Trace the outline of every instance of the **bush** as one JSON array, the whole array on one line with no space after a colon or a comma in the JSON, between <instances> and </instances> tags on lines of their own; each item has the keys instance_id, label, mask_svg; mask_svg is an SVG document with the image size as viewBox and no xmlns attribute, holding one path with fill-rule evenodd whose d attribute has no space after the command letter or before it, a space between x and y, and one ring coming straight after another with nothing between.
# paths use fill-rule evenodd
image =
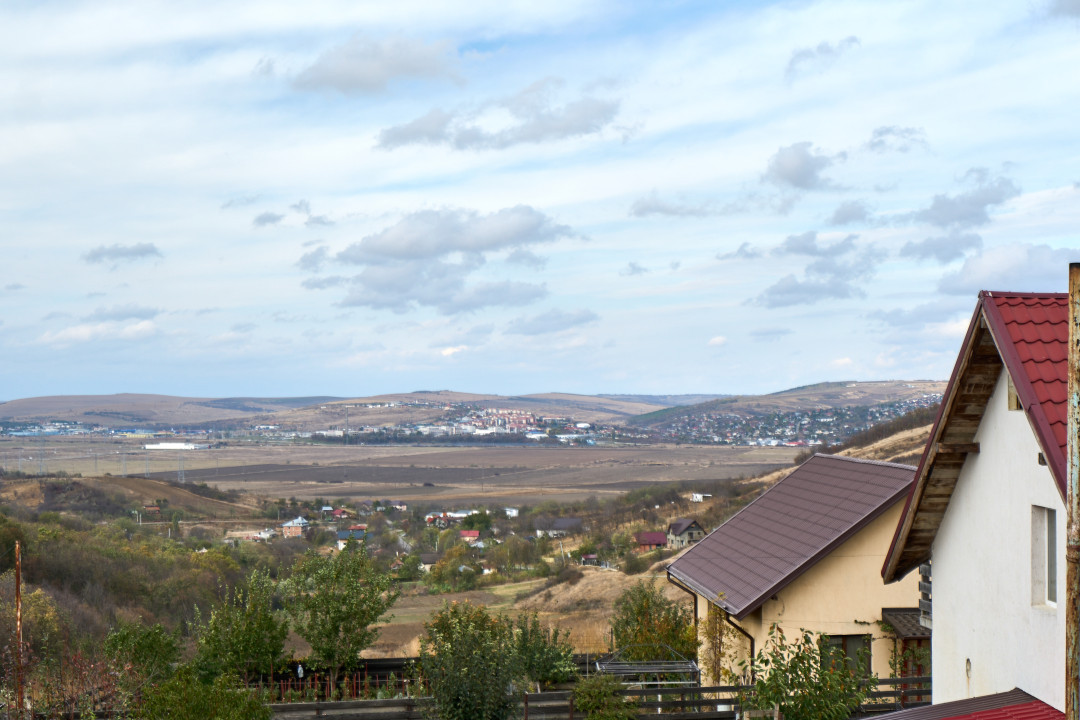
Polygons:
<instances>
[{"instance_id":1,"label":"bush","mask_svg":"<svg viewBox=\"0 0 1080 720\"><path fill-rule=\"evenodd\" d=\"M146 720L204 720L209 717L218 720L270 720L272 716L271 708L256 694L244 688L239 688L232 679L222 675L209 685L200 683L193 669L186 667L180 669L171 680L146 691L138 716Z\"/></svg>"},{"instance_id":2,"label":"bush","mask_svg":"<svg viewBox=\"0 0 1080 720\"><path fill-rule=\"evenodd\" d=\"M562 632L558 629L542 626L535 612L530 615L520 615L515 626L516 653L523 673L532 683L551 684L565 682L576 676L576 665L573 659L573 649L569 639L569 631Z\"/></svg>"},{"instance_id":3,"label":"bush","mask_svg":"<svg viewBox=\"0 0 1080 720\"><path fill-rule=\"evenodd\" d=\"M513 624L504 616L491 616L484 607L465 602L444 605L424 626L425 632L420 641L420 669L430 689L437 717L443 720L504 720L512 715L518 706L514 688L522 675L516 651Z\"/></svg>"},{"instance_id":4,"label":"bush","mask_svg":"<svg viewBox=\"0 0 1080 720\"><path fill-rule=\"evenodd\" d=\"M573 692L575 709L584 713L586 720L635 720L637 716L637 702L620 696L616 693L622 687L617 677L604 674L595 674L579 682Z\"/></svg>"},{"instance_id":5,"label":"bush","mask_svg":"<svg viewBox=\"0 0 1080 720\"><path fill-rule=\"evenodd\" d=\"M757 672L756 681L750 692L740 693L740 705L746 709L772 709L777 703L786 720L844 720L852 715L866 698L870 686L878 679L869 672L869 655L865 652L852 664L841 648L829 645L827 635L814 635L805 629L796 641L789 643L782 630L774 623L770 628L768 640L753 661Z\"/></svg>"}]
</instances>

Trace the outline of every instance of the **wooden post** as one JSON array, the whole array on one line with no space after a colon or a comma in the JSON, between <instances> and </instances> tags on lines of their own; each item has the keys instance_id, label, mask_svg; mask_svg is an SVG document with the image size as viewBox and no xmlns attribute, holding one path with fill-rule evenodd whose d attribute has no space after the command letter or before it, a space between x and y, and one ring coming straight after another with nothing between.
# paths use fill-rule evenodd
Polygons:
<instances>
[{"instance_id":1,"label":"wooden post","mask_svg":"<svg viewBox=\"0 0 1080 720\"><path fill-rule=\"evenodd\" d=\"M25 708L22 670L23 666L22 659L22 647L23 643L22 626L21 585L21 549L20 542L16 539L15 544L15 594L16 618L16 717L23 718Z\"/></svg>"},{"instance_id":2,"label":"wooden post","mask_svg":"<svg viewBox=\"0 0 1080 720\"><path fill-rule=\"evenodd\" d=\"M1080 263L1069 263L1069 307L1067 439L1067 512L1066 583L1066 691L1066 720L1080 720L1080 627L1080 535Z\"/></svg>"}]
</instances>

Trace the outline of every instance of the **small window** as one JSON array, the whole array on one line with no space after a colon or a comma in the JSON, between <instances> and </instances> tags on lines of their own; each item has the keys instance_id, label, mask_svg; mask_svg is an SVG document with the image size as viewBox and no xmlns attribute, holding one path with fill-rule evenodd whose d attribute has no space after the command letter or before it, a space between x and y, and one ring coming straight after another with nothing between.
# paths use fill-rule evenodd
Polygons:
<instances>
[{"instance_id":1,"label":"small window","mask_svg":"<svg viewBox=\"0 0 1080 720\"><path fill-rule=\"evenodd\" d=\"M841 650L846 660L849 670L855 672L861 668L868 673L871 666L871 635L859 634L861 635L844 635L828 636L828 646Z\"/></svg>"},{"instance_id":2,"label":"small window","mask_svg":"<svg viewBox=\"0 0 1080 720\"><path fill-rule=\"evenodd\" d=\"M1032 589L1032 605L1056 605L1058 587L1056 514L1055 510L1038 506L1032 506L1031 543Z\"/></svg>"}]
</instances>

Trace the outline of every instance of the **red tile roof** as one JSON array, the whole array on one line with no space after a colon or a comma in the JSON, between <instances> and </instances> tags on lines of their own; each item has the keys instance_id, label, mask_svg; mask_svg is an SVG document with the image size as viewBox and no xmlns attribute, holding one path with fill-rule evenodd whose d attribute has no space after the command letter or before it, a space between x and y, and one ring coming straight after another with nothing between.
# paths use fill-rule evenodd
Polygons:
<instances>
[{"instance_id":1,"label":"red tile roof","mask_svg":"<svg viewBox=\"0 0 1080 720\"><path fill-rule=\"evenodd\" d=\"M635 534L635 540L640 545L656 545L665 546L667 543L667 536L664 532L652 531L643 531Z\"/></svg>"},{"instance_id":2,"label":"red tile roof","mask_svg":"<svg viewBox=\"0 0 1080 720\"><path fill-rule=\"evenodd\" d=\"M1022 405L1028 413L1051 470L1063 494L1066 483L1068 333L1068 295L1063 293L1033 294L995 292L983 292L980 297L992 335L1012 378Z\"/></svg>"},{"instance_id":3,"label":"red tile roof","mask_svg":"<svg viewBox=\"0 0 1080 720\"><path fill-rule=\"evenodd\" d=\"M877 720L1063 720L1066 714L1018 689L1008 692L898 711L877 716Z\"/></svg>"},{"instance_id":4,"label":"red tile roof","mask_svg":"<svg viewBox=\"0 0 1080 720\"><path fill-rule=\"evenodd\" d=\"M892 506L904 498L914 479L915 466L817 454L752 502L668 566L669 578L703 596L717 599L718 605L741 620Z\"/></svg>"}]
</instances>

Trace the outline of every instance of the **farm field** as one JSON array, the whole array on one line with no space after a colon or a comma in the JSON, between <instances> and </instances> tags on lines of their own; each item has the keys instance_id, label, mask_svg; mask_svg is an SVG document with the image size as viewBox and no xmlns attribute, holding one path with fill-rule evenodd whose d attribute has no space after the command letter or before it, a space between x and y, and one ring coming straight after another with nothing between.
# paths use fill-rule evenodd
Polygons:
<instances>
[{"instance_id":1,"label":"farm field","mask_svg":"<svg viewBox=\"0 0 1080 720\"><path fill-rule=\"evenodd\" d=\"M687 446L540 447L536 446L506 447L243 445L194 451L145 451L136 443L74 441L61 438L28 443L22 438L0 443L0 464L7 470L65 472L72 475L137 477L198 483L269 497L376 499L393 499L411 503L480 502L523 504L550 500L563 502L623 493L639 487L668 482L725 480L750 476L788 465L798 451L794 448Z\"/></svg>"}]
</instances>

